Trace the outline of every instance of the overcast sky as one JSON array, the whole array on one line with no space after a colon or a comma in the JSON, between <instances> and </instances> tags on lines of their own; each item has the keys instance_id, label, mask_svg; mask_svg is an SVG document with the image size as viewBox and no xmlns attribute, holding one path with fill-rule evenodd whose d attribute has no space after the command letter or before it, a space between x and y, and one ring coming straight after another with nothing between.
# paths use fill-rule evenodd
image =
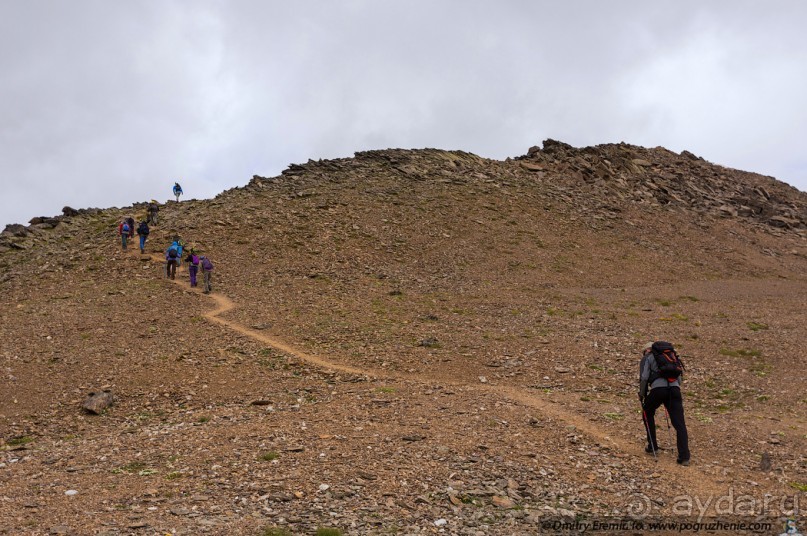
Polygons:
<instances>
[{"instance_id":1,"label":"overcast sky","mask_svg":"<svg viewBox=\"0 0 807 536\"><path fill-rule=\"evenodd\" d=\"M149 199L168 200L174 180L180 180L188 198L210 197L229 187L245 185L253 175L275 176L291 162L351 156L355 151L395 147L460 149L498 160L523 154L548 136L578 146L621 142L693 152L717 164L767 174L807 191L807 0L740 1L374 0L184 0L0 0L0 225L60 213L62 207L122 206Z\"/></svg>"}]
</instances>

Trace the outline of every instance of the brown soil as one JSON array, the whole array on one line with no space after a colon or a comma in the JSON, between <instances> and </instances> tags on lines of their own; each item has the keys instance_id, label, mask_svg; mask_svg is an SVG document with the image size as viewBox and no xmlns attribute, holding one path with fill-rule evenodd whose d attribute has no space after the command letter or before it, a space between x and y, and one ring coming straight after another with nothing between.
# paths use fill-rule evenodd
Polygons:
<instances>
[{"instance_id":1,"label":"brown soil","mask_svg":"<svg viewBox=\"0 0 807 536\"><path fill-rule=\"evenodd\" d=\"M623 179L632 189L607 191L610 210L592 201L592 184L574 175L580 154L536 155L521 161L491 162L464 153L391 151L292 168L291 174L224 193L215 200L164 205L145 254L118 251L113 228L132 208L79 215L20 240L0 255L0 341L0 534L212 534L315 533L318 527L335 527L347 534L534 534L550 519L618 519L632 513L673 518L674 498L685 494L713 507L719 496L794 497L807 482L805 405L805 237L800 218L806 199L771 180L697 162L683 165L661 150L653 150ZM635 394L639 348L651 339L673 340L689 365L683 392L694 463L689 468L676 465L674 449L661 451L657 462L643 451L643 429ZM177 230L216 263L212 295L188 287L184 266L174 282L164 278L160 251ZM689 195L670 186L650 188L648 169L704 169L697 187L721 198L712 205L665 205L629 192ZM743 218L724 207L742 207L711 173L715 170L726 182L761 188L780 206L789 206L785 222L759 212ZM110 389L117 401L100 416L84 414L79 407L87 392ZM762 453L770 454L772 470L759 470ZM782 520L777 502L765 517ZM670 444L663 420L658 441Z\"/></svg>"}]
</instances>

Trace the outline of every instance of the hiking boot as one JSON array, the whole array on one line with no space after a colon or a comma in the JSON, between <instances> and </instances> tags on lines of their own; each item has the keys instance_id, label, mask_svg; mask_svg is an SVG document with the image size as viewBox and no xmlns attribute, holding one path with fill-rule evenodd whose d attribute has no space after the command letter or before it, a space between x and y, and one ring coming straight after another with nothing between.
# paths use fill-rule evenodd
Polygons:
<instances>
[{"instance_id":1,"label":"hiking boot","mask_svg":"<svg viewBox=\"0 0 807 536\"><path fill-rule=\"evenodd\" d=\"M683 460L679 458L679 459L676 460L677 463L683 466L689 466L690 464L690 460L688 459Z\"/></svg>"},{"instance_id":2,"label":"hiking boot","mask_svg":"<svg viewBox=\"0 0 807 536\"><path fill-rule=\"evenodd\" d=\"M651 453L651 455L654 451L653 449L649 444L647 447L646 445L645 452L647 453ZM659 449L657 446L655 450L657 452Z\"/></svg>"}]
</instances>

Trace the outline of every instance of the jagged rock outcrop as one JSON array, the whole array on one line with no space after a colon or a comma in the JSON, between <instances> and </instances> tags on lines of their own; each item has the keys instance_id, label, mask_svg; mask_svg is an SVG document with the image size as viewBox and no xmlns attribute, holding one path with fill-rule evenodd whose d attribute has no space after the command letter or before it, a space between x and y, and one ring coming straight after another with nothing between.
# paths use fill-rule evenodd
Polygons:
<instances>
[{"instance_id":1,"label":"jagged rock outcrop","mask_svg":"<svg viewBox=\"0 0 807 536\"><path fill-rule=\"evenodd\" d=\"M688 151L677 154L663 148L648 149L623 143L600 145L578 149L556 140L545 140L542 150L533 146L524 157L517 158L526 170L552 173L564 177L581 186L590 186L578 190L594 196L625 202L667 206L713 216L741 218L778 228L791 229L807 229L807 194L774 179L756 174L727 168L710 163Z\"/></svg>"}]
</instances>

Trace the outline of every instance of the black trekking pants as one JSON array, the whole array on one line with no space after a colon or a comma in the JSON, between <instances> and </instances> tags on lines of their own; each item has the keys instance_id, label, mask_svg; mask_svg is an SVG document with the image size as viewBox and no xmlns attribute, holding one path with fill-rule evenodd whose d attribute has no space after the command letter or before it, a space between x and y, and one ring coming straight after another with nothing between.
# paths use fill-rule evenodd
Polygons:
<instances>
[{"instance_id":1,"label":"black trekking pants","mask_svg":"<svg viewBox=\"0 0 807 536\"><path fill-rule=\"evenodd\" d=\"M685 423L681 391L679 387L658 387L652 389L647 396L643 408L643 413L649 434L648 441L648 446L657 450L655 415L656 410L662 405L667 409L672 426L676 429L678 460L690 460L687 431Z\"/></svg>"}]
</instances>

